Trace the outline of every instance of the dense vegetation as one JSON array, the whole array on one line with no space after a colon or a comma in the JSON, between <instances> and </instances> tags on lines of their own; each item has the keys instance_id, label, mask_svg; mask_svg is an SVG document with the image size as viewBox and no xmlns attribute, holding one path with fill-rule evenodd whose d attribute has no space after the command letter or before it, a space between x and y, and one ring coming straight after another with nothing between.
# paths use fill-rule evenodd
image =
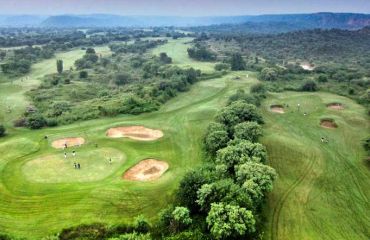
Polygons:
<instances>
[{"instance_id":1,"label":"dense vegetation","mask_svg":"<svg viewBox=\"0 0 370 240\"><path fill-rule=\"evenodd\" d=\"M334 29L330 30L312 30L291 32L280 34L256 35L249 35L235 33L226 35L221 32L213 32L204 37L204 33L199 35L198 39L202 39L224 57L225 63L237 52L241 52L246 64L244 69L260 72L260 79L267 82L269 90L273 91L292 90L314 91L320 89L351 97L360 103L369 106L370 98L368 89L370 85L370 57L370 28L368 27L359 30L351 31ZM312 69L303 69L301 65L306 65Z\"/></svg>"},{"instance_id":2,"label":"dense vegetation","mask_svg":"<svg viewBox=\"0 0 370 240\"><path fill-rule=\"evenodd\" d=\"M43 126L52 126L69 123L80 120L84 120L121 114L138 114L156 110L165 102L180 92L188 91L190 85L199 80L200 72L193 69L181 69L167 64L171 62L167 55L163 54L159 57L155 57L143 54L147 49L166 42L160 40L156 41L137 41L129 45L112 45L113 56L109 57L98 56L93 48L88 48L85 55L75 62L75 69L66 70L56 74L46 76L39 88L28 93L33 100L34 106L31 111L26 112L24 117L16 122L17 126L25 125L31 128L39 128ZM57 66L61 67L61 62L57 62Z\"/></svg>"}]
</instances>

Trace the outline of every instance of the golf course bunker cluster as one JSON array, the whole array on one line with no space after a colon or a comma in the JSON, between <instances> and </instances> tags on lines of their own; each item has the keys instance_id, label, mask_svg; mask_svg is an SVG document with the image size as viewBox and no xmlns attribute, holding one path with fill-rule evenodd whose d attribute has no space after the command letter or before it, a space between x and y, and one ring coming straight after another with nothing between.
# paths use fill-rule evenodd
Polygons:
<instances>
[{"instance_id":1,"label":"golf course bunker cluster","mask_svg":"<svg viewBox=\"0 0 370 240\"><path fill-rule=\"evenodd\" d=\"M343 110L344 108L343 104L339 103L329 103L331 104L327 104L327 106L329 109L338 110Z\"/></svg>"},{"instance_id":2,"label":"golf course bunker cluster","mask_svg":"<svg viewBox=\"0 0 370 240\"><path fill-rule=\"evenodd\" d=\"M324 118L320 120L320 123L321 127L325 128L334 129L338 127L339 126L335 123L334 119L328 118Z\"/></svg>"},{"instance_id":3,"label":"golf course bunker cluster","mask_svg":"<svg viewBox=\"0 0 370 240\"><path fill-rule=\"evenodd\" d=\"M134 181L149 181L154 180L160 178L163 173L167 170L169 166L167 162L162 161L154 159L146 159L141 161L137 164L125 172L123 176L124 179Z\"/></svg>"},{"instance_id":4,"label":"golf course bunker cluster","mask_svg":"<svg viewBox=\"0 0 370 240\"><path fill-rule=\"evenodd\" d=\"M283 105L271 105L270 108L272 112L281 114L285 113Z\"/></svg>"},{"instance_id":5,"label":"golf course bunker cluster","mask_svg":"<svg viewBox=\"0 0 370 240\"><path fill-rule=\"evenodd\" d=\"M56 140L52 142L52 147L56 148L57 149L61 149L66 147L64 146L70 147L79 146L85 143L85 139L81 137L71 137L69 138L65 138Z\"/></svg>"},{"instance_id":6,"label":"golf course bunker cluster","mask_svg":"<svg viewBox=\"0 0 370 240\"><path fill-rule=\"evenodd\" d=\"M106 135L111 138L120 138L124 137L140 141L151 141L156 140L162 137L163 137L163 132L160 130L153 129L147 128L143 126L129 126L125 127L120 127L112 128L108 129Z\"/></svg>"}]
</instances>

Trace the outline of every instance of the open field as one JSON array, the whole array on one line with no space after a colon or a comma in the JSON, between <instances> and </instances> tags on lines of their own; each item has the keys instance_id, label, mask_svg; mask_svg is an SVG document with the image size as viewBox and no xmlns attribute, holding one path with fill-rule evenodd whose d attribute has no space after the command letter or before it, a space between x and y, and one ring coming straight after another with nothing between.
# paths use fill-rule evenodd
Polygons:
<instances>
[{"instance_id":1,"label":"open field","mask_svg":"<svg viewBox=\"0 0 370 240\"><path fill-rule=\"evenodd\" d=\"M264 143L267 147L269 156L270 164L278 171L279 177L275 184L274 190L270 195L269 202L267 210L269 221L266 231L266 239L369 239L370 233L370 190L369 185L370 173L363 161L365 153L360 144L361 140L366 137L370 127L368 119L363 108L347 98L325 93L290 93L272 94L264 104L263 109L266 121ZM338 128L328 129L320 126L321 118L332 118L338 124ZM284 115L270 111L270 106L275 104L290 105L284 108ZM341 110L326 108L328 103L342 103L345 108ZM328 139L328 143L322 143L321 137ZM298 102L301 106L299 113L297 107Z\"/></svg>"},{"instance_id":2,"label":"open field","mask_svg":"<svg viewBox=\"0 0 370 240\"><path fill-rule=\"evenodd\" d=\"M188 68L192 67L200 70L205 73L209 73L214 72L214 63L210 62L203 62L197 61L192 59L188 56L187 49L191 47L192 38L183 38L175 40L168 38L168 43L158 47L151 52L155 55L159 55L162 52L168 53L166 54L173 59L173 64L183 68Z\"/></svg>"}]
</instances>

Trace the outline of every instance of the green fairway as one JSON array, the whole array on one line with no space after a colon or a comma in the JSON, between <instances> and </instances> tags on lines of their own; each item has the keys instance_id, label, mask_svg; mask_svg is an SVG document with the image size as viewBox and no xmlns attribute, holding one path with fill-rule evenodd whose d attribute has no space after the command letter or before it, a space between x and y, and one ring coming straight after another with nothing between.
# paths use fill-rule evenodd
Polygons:
<instances>
[{"instance_id":1,"label":"green fairway","mask_svg":"<svg viewBox=\"0 0 370 240\"><path fill-rule=\"evenodd\" d=\"M370 206L369 202L370 192L369 184L370 174L363 161L365 154L360 141L365 138L369 130L369 122L364 109L349 99L326 93L290 93L272 94L263 105L263 110L266 121L264 143L267 147L271 165L277 170L279 177L275 184L274 190L270 195L267 211L269 223L266 229L266 239L369 239L370 233ZM333 118L339 127L335 129L322 128L319 124L321 118ZM289 105L284 114L272 113L269 107L274 104ZM343 104L345 109L341 110L328 109L326 105L334 102ZM328 143L321 143L321 137L328 139ZM301 105L299 113L297 104Z\"/></svg>"},{"instance_id":2,"label":"green fairway","mask_svg":"<svg viewBox=\"0 0 370 240\"><path fill-rule=\"evenodd\" d=\"M192 67L200 70L205 73L209 73L214 72L214 67L215 63L209 62L205 62L197 61L192 59L188 56L187 49L191 47L192 38L182 38L177 40L169 39L167 43L154 49L152 52L154 55L158 55L163 52L167 53L168 56L172 58L173 64L183 68L188 68Z\"/></svg>"},{"instance_id":3,"label":"green fairway","mask_svg":"<svg viewBox=\"0 0 370 240\"><path fill-rule=\"evenodd\" d=\"M38 238L61 230L62 228L83 223L101 222L114 224L131 221L133 217L143 214L150 219L155 218L159 210L172 201L172 194L183 174L201 164L203 155L201 140L204 130L219 108L236 89L241 87L247 89L256 82L256 78L234 80L236 76L248 74L246 73L232 73L222 78L200 82L193 86L190 92L183 93L170 101L159 111L154 113L90 121L66 126L35 131L20 129L0 141L0 151L2 157L0 163L0 221L0 227L4 232L23 237ZM165 161L169 164L169 168L160 179L149 182L135 182L123 180L122 176L124 172L142 160L148 158L153 158ZM124 138L112 139L105 136L106 129L123 125L143 125L150 128L161 129L165 135L157 141L142 142ZM76 158L81 164L81 170L74 170L71 149L68 150L68 158L64 159L63 150L51 148L51 140L63 138L67 136L83 137L86 141L84 145L74 148L77 152ZM109 166L106 156L112 156L113 163ZM44 139L45 134L49 136L50 141Z\"/></svg>"}]
</instances>

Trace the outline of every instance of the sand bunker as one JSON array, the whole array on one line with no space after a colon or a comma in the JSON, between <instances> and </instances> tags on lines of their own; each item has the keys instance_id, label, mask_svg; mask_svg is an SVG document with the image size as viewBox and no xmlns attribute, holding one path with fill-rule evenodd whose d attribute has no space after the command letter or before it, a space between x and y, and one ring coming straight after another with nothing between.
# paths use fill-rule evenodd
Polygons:
<instances>
[{"instance_id":1,"label":"sand bunker","mask_svg":"<svg viewBox=\"0 0 370 240\"><path fill-rule=\"evenodd\" d=\"M167 170L169 166L166 162L153 159L145 159L147 160L143 160L125 172L123 178L127 180L136 181L149 181L157 179Z\"/></svg>"},{"instance_id":2,"label":"sand bunker","mask_svg":"<svg viewBox=\"0 0 370 240\"><path fill-rule=\"evenodd\" d=\"M326 106L330 109L339 110L343 110L344 108L344 106L340 103L331 103Z\"/></svg>"},{"instance_id":3,"label":"sand bunker","mask_svg":"<svg viewBox=\"0 0 370 240\"><path fill-rule=\"evenodd\" d=\"M124 127L110 128L107 132L107 136L113 138L117 138L126 137L135 140L146 141L150 141L158 139L162 137L163 137L163 132L159 130L150 129L143 126L132 126L128 127Z\"/></svg>"},{"instance_id":4,"label":"sand bunker","mask_svg":"<svg viewBox=\"0 0 370 240\"><path fill-rule=\"evenodd\" d=\"M84 144L85 141L84 138L78 137L74 138L65 138L53 141L51 146L58 149L66 147L65 146L66 143L67 145L67 147L79 146L83 144Z\"/></svg>"},{"instance_id":5,"label":"sand bunker","mask_svg":"<svg viewBox=\"0 0 370 240\"><path fill-rule=\"evenodd\" d=\"M278 113L282 114L285 113L284 108L282 105L271 105L270 108L272 112Z\"/></svg>"},{"instance_id":6,"label":"sand bunker","mask_svg":"<svg viewBox=\"0 0 370 240\"><path fill-rule=\"evenodd\" d=\"M316 67L312 64L308 63L301 63L300 66L305 70L309 71L313 71L315 68Z\"/></svg>"},{"instance_id":7,"label":"sand bunker","mask_svg":"<svg viewBox=\"0 0 370 240\"><path fill-rule=\"evenodd\" d=\"M338 126L333 119L321 119L320 122L321 127L326 128L328 128L333 129L338 127Z\"/></svg>"}]
</instances>

